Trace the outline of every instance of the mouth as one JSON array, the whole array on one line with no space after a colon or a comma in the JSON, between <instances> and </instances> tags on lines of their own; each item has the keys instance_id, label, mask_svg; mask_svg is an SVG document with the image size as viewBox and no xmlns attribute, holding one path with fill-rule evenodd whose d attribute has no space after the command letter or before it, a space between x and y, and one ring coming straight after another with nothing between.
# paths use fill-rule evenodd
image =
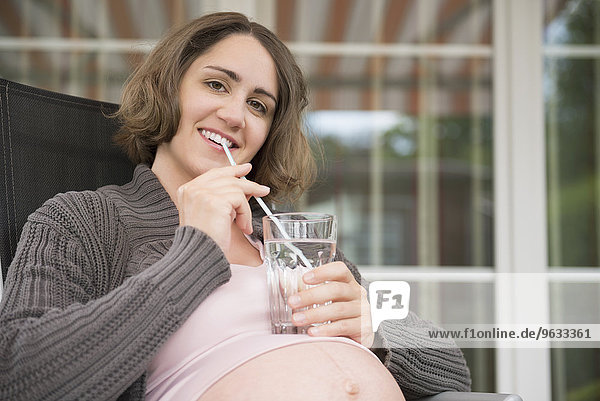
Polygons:
<instances>
[{"instance_id":1,"label":"mouth","mask_svg":"<svg viewBox=\"0 0 600 401\"><path fill-rule=\"evenodd\" d=\"M198 131L206 138L211 141L220 146L226 145L229 148L237 148L238 146L237 144L226 138L220 135L205 129L199 129Z\"/></svg>"}]
</instances>

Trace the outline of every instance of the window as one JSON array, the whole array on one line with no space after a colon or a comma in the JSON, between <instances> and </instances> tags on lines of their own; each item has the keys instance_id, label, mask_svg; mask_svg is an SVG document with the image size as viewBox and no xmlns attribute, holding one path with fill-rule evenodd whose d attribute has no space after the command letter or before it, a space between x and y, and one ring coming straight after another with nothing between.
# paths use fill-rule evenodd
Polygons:
<instances>
[{"instance_id":1,"label":"window","mask_svg":"<svg viewBox=\"0 0 600 401\"><path fill-rule=\"evenodd\" d=\"M546 0L544 4L544 94L547 167L548 239L548 264L552 271L588 273L598 272L599 260L598 250L600 214L600 115L600 2L587 0L559 2ZM600 349L558 348L551 351L552 388L555 399L590 399L600 390ZM549 289L551 318L553 322L568 323L600 323L600 286L597 282L554 282Z\"/></svg>"}]
</instances>

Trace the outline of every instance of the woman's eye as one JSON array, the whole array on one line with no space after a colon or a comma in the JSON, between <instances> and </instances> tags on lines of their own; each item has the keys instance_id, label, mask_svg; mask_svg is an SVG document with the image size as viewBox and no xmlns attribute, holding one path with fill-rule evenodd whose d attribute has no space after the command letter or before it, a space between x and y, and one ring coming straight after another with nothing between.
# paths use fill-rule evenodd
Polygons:
<instances>
[{"instance_id":1,"label":"woman's eye","mask_svg":"<svg viewBox=\"0 0 600 401\"><path fill-rule=\"evenodd\" d=\"M252 108L264 114L267 111L265 106L260 102L255 100L249 100L248 103Z\"/></svg>"},{"instance_id":2,"label":"woman's eye","mask_svg":"<svg viewBox=\"0 0 600 401\"><path fill-rule=\"evenodd\" d=\"M221 82L217 81L209 81L208 83L207 81L207 86L216 91L223 91L225 88L223 84Z\"/></svg>"}]
</instances>

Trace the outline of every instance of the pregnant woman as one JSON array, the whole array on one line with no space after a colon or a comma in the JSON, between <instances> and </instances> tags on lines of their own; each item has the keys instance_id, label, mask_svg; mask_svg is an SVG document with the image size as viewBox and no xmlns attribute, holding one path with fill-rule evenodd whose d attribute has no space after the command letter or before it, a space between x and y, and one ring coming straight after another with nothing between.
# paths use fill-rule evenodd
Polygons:
<instances>
[{"instance_id":1,"label":"pregnant woman","mask_svg":"<svg viewBox=\"0 0 600 401\"><path fill-rule=\"evenodd\" d=\"M355 266L338 253L337 260L303 276L307 284L324 284L304 291L288 302L295 308L332 301L328 305L293 315L295 325L330 322L310 329L307 335L277 335L270 332L260 213L250 207L249 199L254 196L277 202L292 200L310 185L315 169L301 119L307 103L306 83L290 51L271 31L238 13L218 13L204 16L168 33L126 83L118 116L123 126L116 139L138 165L130 184L56 195L28 218L8 277L0 311L0 399L249 400L403 400L449 390L469 390L470 378L461 351L450 343L432 342L424 335L431 326L412 314L402 321L387 321L373 334L367 295ZM238 165L230 166L221 145L226 143Z\"/></svg>"}]
</instances>

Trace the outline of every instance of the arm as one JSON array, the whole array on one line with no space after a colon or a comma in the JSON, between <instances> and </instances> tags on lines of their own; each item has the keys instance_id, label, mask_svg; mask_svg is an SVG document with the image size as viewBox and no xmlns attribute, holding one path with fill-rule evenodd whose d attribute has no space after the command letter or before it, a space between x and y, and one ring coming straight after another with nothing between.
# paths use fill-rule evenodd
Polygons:
<instances>
[{"instance_id":1,"label":"arm","mask_svg":"<svg viewBox=\"0 0 600 401\"><path fill-rule=\"evenodd\" d=\"M0 399L115 399L143 374L149 361L169 335L174 332L213 289L230 278L229 266L218 246L199 230L189 227L179 228L166 255L146 270L122 283L116 268L116 259L125 258L128 251L122 231L90 225L90 213L85 212L85 202L77 203L66 195L48 202L30 218L24 229L9 275L0 310ZM198 256L203 253L203 268L198 266ZM98 199L86 199L90 202L102 201Z\"/></svg>"},{"instance_id":2,"label":"arm","mask_svg":"<svg viewBox=\"0 0 600 401\"><path fill-rule=\"evenodd\" d=\"M373 347L375 352L385 355L382 361L395 378L407 399L413 399L446 391L470 391L470 373L460 349L452 345L449 340L440 340L432 341L427 334L429 330L435 329L434 325L421 319L411 312L407 318L402 320L386 320L381 323L376 336L376 341Z\"/></svg>"},{"instance_id":3,"label":"arm","mask_svg":"<svg viewBox=\"0 0 600 401\"><path fill-rule=\"evenodd\" d=\"M372 347L372 351L376 353L395 378L407 399L413 399L445 391L470 391L470 373L461 351L452 340L431 340L428 335L428 330L432 330L436 327L429 322L423 320L411 312L407 318L402 320L386 320L381 323L375 337L375 342ZM368 283L362 279L355 265L349 262L340 251L336 258L346 264L358 282L368 289Z\"/></svg>"}]
</instances>

